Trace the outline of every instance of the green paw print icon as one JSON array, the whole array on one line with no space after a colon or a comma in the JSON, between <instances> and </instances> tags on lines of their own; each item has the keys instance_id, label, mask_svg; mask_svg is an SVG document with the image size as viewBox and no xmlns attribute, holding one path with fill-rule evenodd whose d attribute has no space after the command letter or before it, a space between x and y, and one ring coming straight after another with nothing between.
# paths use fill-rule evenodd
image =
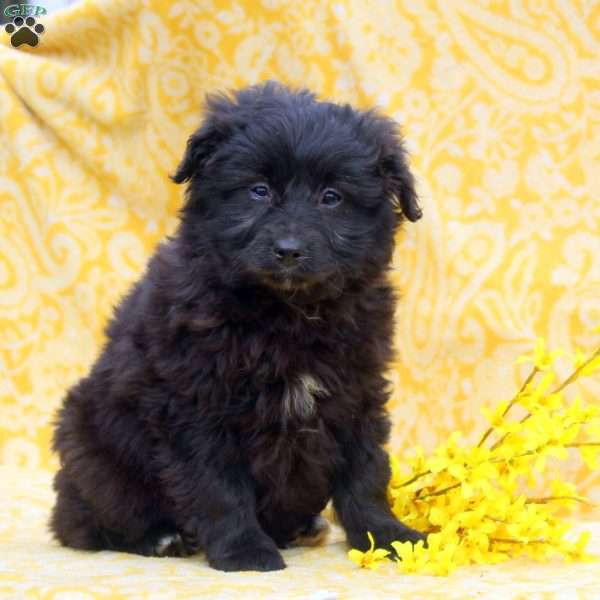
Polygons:
<instances>
[{"instance_id":1,"label":"green paw print icon","mask_svg":"<svg viewBox=\"0 0 600 600\"><path fill-rule=\"evenodd\" d=\"M44 33L45 29L43 25L39 23L36 24L35 18L30 16L25 19L18 17L14 18L12 23L7 24L5 27L5 32L11 35L10 41L13 47L18 47L24 44L34 47L38 45L40 35Z\"/></svg>"}]
</instances>

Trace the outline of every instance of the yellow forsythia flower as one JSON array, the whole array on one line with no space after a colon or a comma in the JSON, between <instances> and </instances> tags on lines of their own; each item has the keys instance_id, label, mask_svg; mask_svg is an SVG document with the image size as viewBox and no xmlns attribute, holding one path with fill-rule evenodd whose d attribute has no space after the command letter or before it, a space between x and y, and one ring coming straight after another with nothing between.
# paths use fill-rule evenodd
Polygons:
<instances>
[{"instance_id":1,"label":"yellow forsythia flower","mask_svg":"<svg viewBox=\"0 0 600 600\"><path fill-rule=\"evenodd\" d=\"M476 446L461 444L461 432L455 432L428 457L421 448L404 458L390 456L391 474L387 497L394 514L406 524L428 534L427 544L392 541L400 572L445 575L462 565L496 563L523 555L540 561L560 556L567 560L591 559L584 550L590 535L583 534L574 543L566 536L571 526L561 514L583 503L592 504L578 493L575 485L555 478L546 490L538 484L540 475L548 476L548 457L566 460L569 449L578 450L590 470L600 467L600 407L584 404L579 396L569 402L563 393L565 388L579 378L600 373L600 348L587 357L578 351L573 363L573 372L562 383L558 383L553 363L563 351L549 351L541 337L537 342L533 354L521 357L518 362L533 362L533 370L513 399L499 403L494 409L484 408L489 426ZM348 557L362 567L374 569L382 562L393 558L387 550L375 549L375 542L369 532L370 549L366 552L351 550ZM523 416L513 417L510 410L517 404ZM536 494L524 495L525 488L540 490Z\"/></svg>"},{"instance_id":2,"label":"yellow forsythia flower","mask_svg":"<svg viewBox=\"0 0 600 600\"><path fill-rule=\"evenodd\" d=\"M536 342L534 353L530 355L523 355L517 359L517 363L533 362L536 368L540 370L548 370L553 364L555 359L565 352L561 349L550 352L548 352L546 348L545 339L540 337Z\"/></svg>"},{"instance_id":3,"label":"yellow forsythia flower","mask_svg":"<svg viewBox=\"0 0 600 600\"><path fill-rule=\"evenodd\" d=\"M362 568L375 569L382 561L386 561L389 551L382 549L375 549L375 543L372 535L369 531L367 534L370 542L370 547L365 553L355 549L351 549L348 553L348 557Z\"/></svg>"}]
</instances>

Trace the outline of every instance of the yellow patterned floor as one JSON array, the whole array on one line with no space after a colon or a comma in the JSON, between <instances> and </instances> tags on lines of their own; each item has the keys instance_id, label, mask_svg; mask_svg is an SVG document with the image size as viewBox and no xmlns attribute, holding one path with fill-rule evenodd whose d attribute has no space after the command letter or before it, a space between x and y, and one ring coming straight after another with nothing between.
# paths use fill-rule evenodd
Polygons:
<instances>
[{"instance_id":1,"label":"yellow patterned floor","mask_svg":"<svg viewBox=\"0 0 600 600\"><path fill-rule=\"evenodd\" d=\"M249 573L226 574L209 569L201 555L186 559L164 558L147 558L112 552L91 553L64 549L51 540L46 524L53 497L50 472L0 466L0 598L38 598L46 600L78 600L134 598L176 600L197 598L226 599L245 598L327 600L350 598L365 599L378 598L445 599L480 598L492 600L559 598L595 600L600 598L600 563L550 563L541 565L527 561L517 561L497 566L473 567L461 569L449 578L398 575L391 564L375 572L361 570L348 560L341 532L335 528L329 543L321 548L300 548L283 551L288 570L269 574ZM600 521L578 524L594 532L590 550L600 556Z\"/></svg>"}]
</instances>

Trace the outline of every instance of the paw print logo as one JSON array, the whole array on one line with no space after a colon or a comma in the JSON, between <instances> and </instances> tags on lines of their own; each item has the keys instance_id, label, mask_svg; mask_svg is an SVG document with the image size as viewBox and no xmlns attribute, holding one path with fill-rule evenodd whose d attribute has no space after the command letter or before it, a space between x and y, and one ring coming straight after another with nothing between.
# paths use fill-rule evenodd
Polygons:
<instances>
[{"instance_id":1,"label":"paw print logo","mask_svg":"<svg viewBox=\"0 0 600 600\"><path fill-rule=\"evenodd\" d=\"M35 18L30 16L25 19L19 16L14 18L12 23L7 24L5 27L5 32L11 35L10 41L13 47L18 47L24 44L34 47L38 45L40 35L44 33L45 29L41 23L36 23Z\"/></svg>"}]
</instances>

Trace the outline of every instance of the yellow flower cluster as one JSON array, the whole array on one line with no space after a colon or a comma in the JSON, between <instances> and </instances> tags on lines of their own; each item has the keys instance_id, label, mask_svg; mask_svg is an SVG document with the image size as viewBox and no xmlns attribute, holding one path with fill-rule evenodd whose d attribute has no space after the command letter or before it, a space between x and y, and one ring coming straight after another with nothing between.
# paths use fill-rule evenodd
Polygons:
<instances>
[{"instance_id":1,"label":"yellow flower cluster","mask_svg":"<svg viewBox=\"0 0 600 600\"><path fill-rule=\"evenodd\" d=\"M519 362L533 362L532 371L513 399L483 410L490 425L476 445L461 444L461 434L457 431L429 457L419 448L403 461L391 456L392 477L388 489L388 499L395 515L406 524L427 533L427 545L396 542L391 543L396 555L377 548L370 534L371 548L366 552L351 550L348 557L362 567L374 568L383 561L396 559L400 572L446 575L457 567L477 563L497 563L521 555L541 560L560 555L568 560L593 558L584 552L589 535L584 534L572 542L566 535L571 526L565 516L576 504L589 502L577 493L575 486L557 479L551 483L550 490L536 493L538 475L543 475L550 467L547 458L566 459L570 449L578 451L590 469L598 469L600 450L600 411L597 406L586 405L577 396L570 402L564 393L565 388L578 378L600 373L600 347L587 358L578 351L573 360L573 372L561 383L556 382L555 361L563 352L549 352L543 339L539 339L533 353L519 358ZM406 473L400 464L409 466Z\"/></svg>"}]
</instances>

